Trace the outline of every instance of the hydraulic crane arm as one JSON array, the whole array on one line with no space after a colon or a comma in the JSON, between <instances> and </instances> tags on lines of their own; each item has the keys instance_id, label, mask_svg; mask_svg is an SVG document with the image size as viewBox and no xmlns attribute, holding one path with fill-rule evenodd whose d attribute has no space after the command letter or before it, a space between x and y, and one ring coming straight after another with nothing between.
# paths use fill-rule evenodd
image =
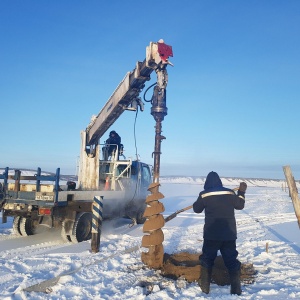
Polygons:
<instances>
[{"instance_id":1,"label":"hydraulic crane arm","mask_svg":"<svg viewBox=\"0 0 300 300\"><path fill-rule=\"evenodd\" d=\"M127 73L112 95L99 113L89 125L86 130L87 137L86 138L86 142L87 146L97 144L98 141L108 129L119 117L126 109L130 109L131 104L134 106L133 102L135 101L139 104L141 103L138 97L141 91L144 87L146 81L150 80L150 74L152 73L153 69L147 66L145 61L143 62L137 62L135 69L132 71Z\"/></svg>"},{"instance_id":2,"label":"hydraulic crane arm","mask_svg":"<svg viewBox=\"0 0 300 300\"><path fill-rule=\"evenodd\" d=\"M146 59L142 62L137 62L134 70L127 73L112 95L97 116L93 118L93 119L86 129L86 146L93 146L97 145L99 140L113 123L116 121L125 110L134 110L138 104L143 111L143 106L142 102L138 96L145 85L146 81L150 80L150 76L154 69L158 74L157 69L165 69L167 64L171 64L168 60L169 56L173 56L172 47L165 44L162 39L157 43L151 42L146 51ZM159 82L157 82L158 85L163 85Z\"/></svg>"}]
</instances>

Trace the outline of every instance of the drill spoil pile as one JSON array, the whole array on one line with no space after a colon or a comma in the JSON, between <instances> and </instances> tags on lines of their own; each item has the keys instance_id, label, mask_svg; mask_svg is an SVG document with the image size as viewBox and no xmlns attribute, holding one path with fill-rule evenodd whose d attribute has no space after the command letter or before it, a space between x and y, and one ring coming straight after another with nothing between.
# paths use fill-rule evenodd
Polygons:
<instances>
[{"instance_id":1,"label":"drill spoil pile","mask_svg":"<svg viewBox=\"0 0 300 300\"><path fill-rule=\"evenodd\" d=\"M198 281L201 272L200 268L199 259L200 254L193 254L186 252L179 253L170 255L165 253L164 258L164 263L162 269L162 275L169 278L176 279L180 277L185 279L190 282ZM228 271L225 266L223 261L222 256L218 256L215 261L212 274L212 281L218 285L222 286L230 284ZM242 263L241 268L241 281L245 284L250 284L254 282L256 272L252 264L247 263L247 264Z\"/></svg>"}]
</instances>

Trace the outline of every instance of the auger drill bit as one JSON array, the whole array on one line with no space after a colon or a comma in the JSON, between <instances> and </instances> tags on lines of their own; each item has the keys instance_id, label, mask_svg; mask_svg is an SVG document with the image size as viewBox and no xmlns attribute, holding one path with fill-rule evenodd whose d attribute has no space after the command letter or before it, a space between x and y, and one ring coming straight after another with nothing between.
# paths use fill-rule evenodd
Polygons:
<instances>
[{"instance_id":1,"label":"auger drill bit","mask_svg":"<svg viewBox=\"0 0 300 300\"><path fill-rule=\"evenodd\" d=\"M151 194L146 199L147 207L144 214L146 220L143 227L143 232L147 234L143 236L142 243L142 247L145 247L149 249L148 253L142 252L142 262L152 268L157 269L163 267L163 261L164 251L163 244L164 236L161 228L166 224L163 215L161 214L164 210L164 206L159 200L165 197L163 194L159 192L160 154L161 156L161 141L166 138L161 134L162 130L162 122L167 114L166 99L166 94L167 76L166 65L162 65L164 67L156 69L157 77L157 85L155 86L153 95L151 101L152 105L151 112L156 122L155 129L155 146L153 154L154 158L154 167L153 182L148 189Z\"/></svg>"},{"instance_id":2,"label":"auger drill bit","mask_svg":"<svg viewBox=\"0 0 300 300\"><path fill-rule=\"evenodd\" d=\"M164 219L161 213L165 211L164 205L158 200L164 198L163 194L158 191L158 188L160 184L157 182L150 184L148 189L151 194L146 198L146 202L147 206L143 216L147 219L146 220L143 227L143 232L147 234L143 236L142 241L142 247L145 247L149 249L147 253L143 251L141 258L143 263L148 266L156 269L162 267L163 261L164 250L162 244L164 240L164 236L161 229L165 223Z\"/></svg>"}]
</instances>

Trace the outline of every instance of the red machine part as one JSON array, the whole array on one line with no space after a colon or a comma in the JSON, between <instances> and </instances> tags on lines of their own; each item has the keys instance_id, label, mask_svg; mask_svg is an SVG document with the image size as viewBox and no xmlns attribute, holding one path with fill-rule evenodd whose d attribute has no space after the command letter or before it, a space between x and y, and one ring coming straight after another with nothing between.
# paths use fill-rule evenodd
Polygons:
<instances>
[{"instance_id":1,"label":"red machine part","mask_svg":"<svg viewBox=\"0 0 300 300\"><path fill-rule=\"evenodd\" d=\"M160 56L163 61L167 61L170 56L173 57L173 55L172 46L170 46L164 43L159 42L157 43L158 47L158 52Z\"/></svg>"}]
</instances>

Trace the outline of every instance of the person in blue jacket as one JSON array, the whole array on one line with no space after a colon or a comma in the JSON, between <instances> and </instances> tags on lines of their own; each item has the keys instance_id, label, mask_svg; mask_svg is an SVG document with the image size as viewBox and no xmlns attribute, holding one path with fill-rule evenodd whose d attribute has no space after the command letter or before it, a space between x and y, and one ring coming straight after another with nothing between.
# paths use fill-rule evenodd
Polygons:
<instances>
[{"instance_id":1,"label":"person in blue jacket","mask_svg":"<svg viewBox=\"0 0 300 300\"><path fill-rule=\"evenodd\" d=\"M107 153L108 157L113 155L114 151L115 152L117 148L118 150L118 154L117 158L119 161L119 157L121 150L121 146L122 148L123 144L121 144L121 138L117 132L113 130L109 133L109 137L106 141L107 149Z\"/></svg>"},{"instance_id":2,"label":"person in blue jacket","mask_svg":"<svg viewBox=\"0 0 300 300\"><path fill-rule=\"evenodd\" d=\"M204 211L205 215L205 221L203 233L204 243L203 241L202 254L200 255L201 275L198 282L201 289L204 293L208 294L210 290L210 285L213 265L219 249L230 276L231 294L241 295L240 270L241 264L237 258L239 252L236 250L237 228L236 230L235 210L243 210L245 203L245 193L247 186L246 182L241 182L237 194L232 190L224 187L219 176L216 172L210 172L207 176L204 186L204 190L200 192L199 197L193 205L193 209L195 213L200 213Z\"/></svg>"}]
</instances>

